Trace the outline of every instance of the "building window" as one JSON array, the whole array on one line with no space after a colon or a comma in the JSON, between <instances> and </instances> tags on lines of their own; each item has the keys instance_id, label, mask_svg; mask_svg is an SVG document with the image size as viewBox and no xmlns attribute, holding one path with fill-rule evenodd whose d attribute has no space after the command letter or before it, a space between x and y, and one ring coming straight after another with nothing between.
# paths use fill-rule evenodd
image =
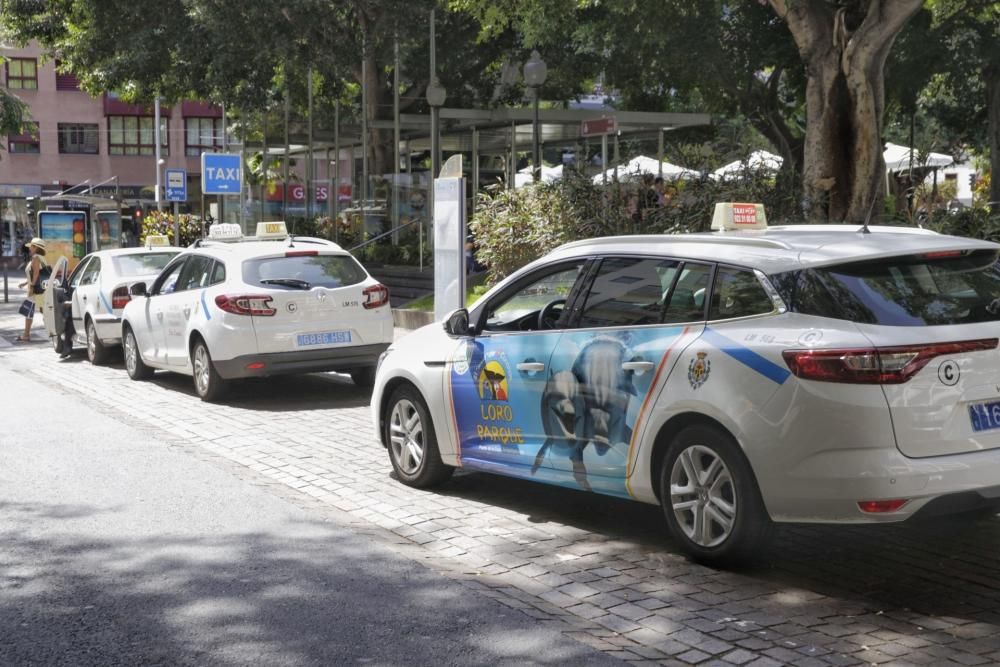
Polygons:
<instances>
[{"instance_id":1,"label":"building window","mask_svg":"<svg viewBox=\"0 0 1000 667\"><path fill-rule=\"evenodd\" d=\"M58 145L59 153L68 154L99 154L98 124L58 123Z\"/></svg>"},{"instance_id":2,"label":"building window","mask_svg":"<svg viewBox=\"0 0 1000 667\"><path fill-rule=\"evenodd\" d=\"M80 91L79 81L76 76L70 73L66 73L62 71L62 62L56 59L56 91Z\"/></svg>"},{"instance_id":3,"label":"building window","mask_svg":"<svg viewBox=\"0 0 1000 667\"><path fill-rule=\"evenodd\" d=\"M222 118L187 117L185 121L185 155L190 156L199 156L203 152L214 152L222 149Z\"/></svg>"},{"instance_id":4,"label":"building window","mask_svg":"<svg viewBox=\"0 0 1000 667\"><path fill-rule=\"evenodd\" d=\"M109 154L114 155L155 155L154 132L154 118L150 116L108 116L109 136ZM161 118L160 129L161 155L168 156L167 127L167 118Z\"/></svg>"},{"instance_id":5,"label":"building window","mask_svg":"<svg viewBox=\"0 0 1000 667\"><path fill-rule=\"evenodd\" d=\"M37 61L33 58L11 58L6 62L7 76L7 87L11 89L26 89L36 90L38 86L37 81Z\"/></svg>"},{"instance_id":6,"label":"building window","mask_svg":"<svg viewBox=\"0 0 1000 667\"><path fill-rule=\"evenodd\" d=\"M29 122L23 124L23 130L22 134L8 136L8 142L9 152L12 154L36 154L40 153L40 141L39 137L38 124L34 122Z\"/></svg>"}]
</instances>

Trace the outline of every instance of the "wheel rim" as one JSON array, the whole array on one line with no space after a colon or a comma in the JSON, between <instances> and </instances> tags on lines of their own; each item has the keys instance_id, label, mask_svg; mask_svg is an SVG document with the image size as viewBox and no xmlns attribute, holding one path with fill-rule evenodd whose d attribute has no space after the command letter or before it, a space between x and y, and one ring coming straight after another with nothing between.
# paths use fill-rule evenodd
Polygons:
<instances>
[{"instance_id":1,"label":"wheel rim","mask_svg":"<svg viewBox=\"0 0 1000 667\"><path fill-rule=\"evenodd\" d=\"M724 542L733 531L738 509L736 490L732 476L724 461L714 450L702 445L695 445L683 450L673 464L670 481L670 500L674 517L684 533L692 542L702 547L714 547Z\"/></svg>"},{"instance_id":2,"label":"wheel rim","mask_svg":"<svg viewBox=\"0 0 1000 667\"><path fill-rule=\"evenodd\" d=\"M199 344L196 348L194 354L194 377L197 389L200 394L205 394L208 389L210 380L209 375L209 365L210 363L207 351L204 346Z\"/></svg>"},{"instance_id":3,"label":"wheel rim","mask_svg":"<svg viewBox=\"0 0 1000 667\"><path fill-rule=\"evenodd\" d=\"M425 451L424 435L422 421L415 405L407 399L402 399L395 404L390 417L390 445L393 458L403 473L410 475L415 474L419 469L423 460Z\"/></svg>"},{"instance_id":4,"label":"wheel rim","mask_svg":"<svg viewBox=\"0 0 1000 667\"><path fill-rule=\"evenodd\" d=\"M135 373L137 365L137 350L134 336L131 331L128 331L125 338L124 350L125 362L127 371L131 374Z\"/></svg>"},{"instance_id":5,"label":"wheel rim","mask_svg":"<svg viewBox=\"0 0 1000 667\"><path fill-rule=\"evenodd\" d=\"M96 354L96 331L93 322L89 322L87 326L87 345L88 355L91 360L93 360Z\"/></svg>"}]
</instances>

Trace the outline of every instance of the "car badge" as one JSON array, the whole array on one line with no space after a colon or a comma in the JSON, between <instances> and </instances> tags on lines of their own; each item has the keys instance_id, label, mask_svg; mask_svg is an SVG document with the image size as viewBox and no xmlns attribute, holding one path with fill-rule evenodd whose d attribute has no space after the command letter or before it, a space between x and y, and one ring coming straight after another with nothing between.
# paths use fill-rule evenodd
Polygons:
<instances>
[{"instance_id":1,"label":"car badge","mask_svg":"<svg viewBox=\"0 0 1000 667\"><path fill-rule=\"evenodd\" d=\"M688 378L692 389L696 390L706 382L709 376L711 368L711 363L707 356L707 352L698 352L695 358L691 360L688 370Z\"/></svg>"},{"instance_id":2,"label":"car badge","mask_svg":"<svg viewBox=\"0 0 1000 667\"><path fill-rule=\"evenodd\" d=\"M317 292L317 299L321 301L325 300L327 296L325 292L324 291L321 291Z\"/></svg>"},{"instance_id":3,"label":"car badge","mask_svg":"<svg viewBox=\"0 0 1000 667\"><path fill-rule=\"evenodd\" d=\"M293 302L289 302L286 306L287 310L289 313L293 313L297 311L297 304Z\"/></svg>"}]
</instances>

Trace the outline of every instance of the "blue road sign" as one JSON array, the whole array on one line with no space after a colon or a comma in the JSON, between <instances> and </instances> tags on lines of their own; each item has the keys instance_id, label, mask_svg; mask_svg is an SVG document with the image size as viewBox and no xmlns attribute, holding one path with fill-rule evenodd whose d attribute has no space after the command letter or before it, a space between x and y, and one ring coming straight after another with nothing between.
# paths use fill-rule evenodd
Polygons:
<instances>
[{"instance_id":1,"label":"blue road sign","mask_svg":"<svg viewBox=\"0 0 1000 667\"><path fill-rule=\"evenodd\" d=\"M237 194L241 193L242 169L241 154L202 153L201 157L202 177L202 191L206 194Z\"/></svg>"},{"instance_id":2,"label":"blue road sign","mask_svg":"<svg viewBox=\"0 0 1000 667\"><path fill-rule=\"evenodd\" d=\"M187 172L183 169L165 169L166 191L166 201L173 202L183 202L187 201Z\"/></svg>"}]
</instances>

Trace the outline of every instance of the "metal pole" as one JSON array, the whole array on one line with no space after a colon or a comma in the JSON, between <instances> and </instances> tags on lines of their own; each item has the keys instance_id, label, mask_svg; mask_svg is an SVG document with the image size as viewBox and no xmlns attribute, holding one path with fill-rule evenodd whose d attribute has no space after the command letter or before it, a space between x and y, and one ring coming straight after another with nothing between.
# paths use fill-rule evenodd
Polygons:
<instances>
[{"instance_id":1,"label":"metal pole","mask_svg":"<svg viewBox=\"0 0 1000 667\"><path fill-rule=\"evenodd\" d=\"M398 32L394 37L394 53L393 86L394 97L393 104L394 132L394 158L392 196L392 219L393 229L397 230L393 237L393 243L398 245L399 241L398 230L400 219L399 215L400 201L400 139L400 103L399 99L400 77L400 62Z\"/></svg>"},{"instance_id":2,"label":"metal pole","mask_svg":"<svg viewBox=\"0 0 1000 667\"><path fill-rule=\"evenodd\" d=\"M331 159L331 150L328 146L325 151L326 174L327 188L327 213L330 217L330 220L335 222L335 218L333 215L333 204L334 190Z\"/></svg>"},{"instance_id":3,"label":"metal pole","mask_svg":"<svg viewBox=\"0 0 1000 667\"><path fill-rule=\"evenodd\" d=\"M283 197L282 218L287 224L288 214L288 197L290 148L289 131L290 99L290 92L286 79L286 85L284 105L284 151L283 174Z\"/></svg>"},{"instance_id":4,"label":"metal pole","mask_svg":"<svg viewBox=\"0 0 1000 667\"><path fill-rule=\"evenodd\" d=\"M334 151L336 160L336 168L334 174L334 186L331 195L333 202L332 214L334 223L334 229L335 241L339 241L339 198L340 164L340 110L339 99L335 103L334 147Z\"/></svg>"},{"instance_id":5,"label":"metal pole","mask_svg":"<svg viewBox=\"0 0 1000 667\"><path fill-rule=\"evenodd\" d=\"M245 173L246 158L247 126L246 128L247 119L247 115L244 111L240 113L241 121L241 149L240 147L241 163L245 172L241 174L241 189L239 195L239 220L241 228L246 234L246 221L245 217L246 211L246 202L248 198L245 197L245 190L243 187ZM246 194L249 194L249 183L247 183Z\"/></svg>"},{"instance_id":6,"label":"metal pole","mask_svg":"<svg viewBox=\"0 0 1000 667\"><path fill-rule=\"evenodd\" d=\"M222 152L228 152L228 135L226 105L222 103ZM226 195L217 195L219 218L219 222L225 222L225 201Z\"/></svg>"},{"instance_id":7,"label":"metal pole","mask_svg":"<svg viewBox=\"0 0 1000 667\"><path fill-rule=\"evenodd\" d=\"M368 198L368 181L369 177L368 150L368 129L367 76L368 72L367 63L367 48L366 41L363 39L362 54L362 81L361 85L362 141L362 196L361 200L362 218L364 221L364 213L365 203Z\"/></svg>"},{"instance_id":8,"label":"metal pole","mask_svg":"<svg viewBox=\"0 0 1000 667\"><path fill-rule=\"evenodd\" d=\"M260 221L264 221L265 217L265 201L269 170L268 150L267 129L268 131L267 120L267 109L265 108L262 115L263 138L262 139L262 166L260 180Z\"/></svg>"},{"instance_id":9,"label":"metal pole","mask_svg":"<svg viewBox=\"0 0 1000 667\"><path fill-rule=\"evenodd\" d=\"M175 245L180 246L180 231L179 208L179 202L175 201L173 203L173 214L174 218L173 227L174 233Z\"/></svg>"},{"instance_id":10,"label":"metal pole","mask_svg":"<svg viewBox=\"0 0 1000 667\"><path fill-rule=\"evenodd\" d=\"M662 128L658 128L657 132L658 136L658 151L657 155L658 165L658 171L657 176L662 179L664 152L664 133Z\"/></svg>"},{"instance_id":11,"label":"metal pole","mask_svg":"<svg viewBox=\"0 0 1000 667\"><path fill-rule=\"evenodd\" d=\"M479 140L479 132L477 128L473 126L472 131L472 174L473 184L472 189L473 201L478 194L479 187L480 169Z\"/></svg>"},{"instance_id":12,"label":"metal pole","mask_svg":"<svg viewBox=\"0 0 1000 667\"><path fill-rule=\"evenodd\" d=\"M603 185L607 186L608 158L608 139L607 134L603 134L601 140L601 146L602 156L601 160L602 166L602 181Z\"/></svg>"},{"instance_id":13,"label":"metal pole","mask_svg":"<svg viewBox=\"0 0 1000 667\"><path fill-rule=\"evenodd\" d=\"M154 158L156 167L155 184L155 200L158 213L163 211L163 205L161 195L161 141L160 132L161 114L160 99L157 94L154 101Z\"/></svg>"},{"instance_id":14,"label":"metal pole","mask_svg":"<svg viewBox=\"0 0 1000 667\"><path fill-rule=\"evenodd\" d=\"M539 112L539 91L538 87L532 87L533 101L533 126L532 130L533 134L532 173L532 178L535 183L541 180L541 162L540 139Z\"/></svg>"},{"instance_id":15,"label":"metal pole","mask_svg":"<svg viewBox=\"0 0 1000 667\"><path fill-rule=\"evenodd\" d=\"M307 85L307 96L308 118L307 127L308 139L308 143L306 171L306 179L307 181L305 191L306 203L306 220L309 221L312 217L312 198L314 174L313 131L313 71L311 67L307 71L308 80Z\"/></svg>"}]
</instances>

